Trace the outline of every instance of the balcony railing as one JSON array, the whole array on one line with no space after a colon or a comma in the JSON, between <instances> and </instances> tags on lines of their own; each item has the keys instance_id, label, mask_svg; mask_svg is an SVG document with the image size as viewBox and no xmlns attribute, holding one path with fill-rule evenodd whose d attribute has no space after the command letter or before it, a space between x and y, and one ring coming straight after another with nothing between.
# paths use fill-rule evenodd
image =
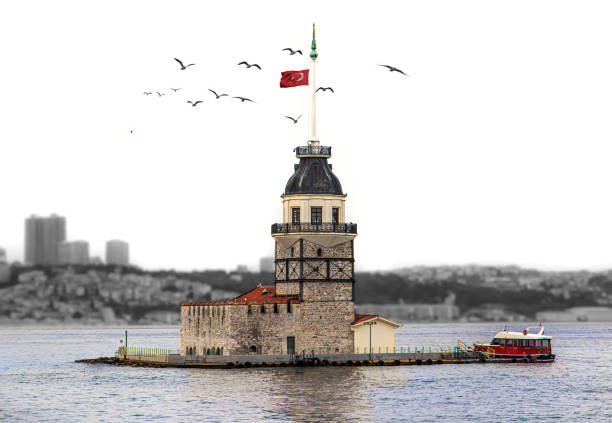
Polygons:
<instances>
[{"instance_id":1,"label":"balcony railing","mask_svg":"<svg viewBox=\"0 0 612 423\"><path fill-rule=\"evenodd\" d=\"M320 156L331 157L331 146L308 145L306 146L299 146L295 148L296 157L305 156Z\"/></svg>"},{"instance_id":2,"label":"balcony railing","mask_svg":"<svg viewBox=\"0 0 612 423\"><path fill-rule=\"evenodd\" d=\"M357 234L357 223L301 223L297 224L283 223L276 223L271 226L271 234L294 233L304 232L317 233L342 233Z\"/></svg>"}]
</instances>

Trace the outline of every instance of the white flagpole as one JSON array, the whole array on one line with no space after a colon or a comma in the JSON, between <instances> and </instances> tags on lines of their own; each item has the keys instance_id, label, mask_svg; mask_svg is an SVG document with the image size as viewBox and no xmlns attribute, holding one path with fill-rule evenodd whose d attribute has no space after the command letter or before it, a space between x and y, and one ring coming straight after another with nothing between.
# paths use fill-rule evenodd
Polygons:
<instances>
[{"instance_id":1,"label":"white flagpole","mask_svg":"<svg viewBox=\"0 0 612 423\"><path fill-rule=\"evenodd\" d=\"M310 116L311 114L310 125L310 140L315 141L317 140L316 135L316 95L315 97L316 91L316 60L311 60L311 72L312 74L310 84L311 82L311 111Z\"/></svg>"}]
</instances>

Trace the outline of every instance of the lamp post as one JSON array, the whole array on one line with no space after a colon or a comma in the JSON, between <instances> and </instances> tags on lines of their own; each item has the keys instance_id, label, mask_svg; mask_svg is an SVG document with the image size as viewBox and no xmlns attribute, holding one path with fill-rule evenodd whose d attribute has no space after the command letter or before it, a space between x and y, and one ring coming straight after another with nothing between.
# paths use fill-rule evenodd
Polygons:
<instances>
[{"instance_id":1,"label":"lamp post","mask_svg":"<svg viewBox=\"0 0 612 423\"><path fill-rule=\"evenodd\" d=\"M372 325L376 325L376 321L367 321L363 323L369 326L369 359L371 362L372 358Z\"/></svg>"}]
</instances>

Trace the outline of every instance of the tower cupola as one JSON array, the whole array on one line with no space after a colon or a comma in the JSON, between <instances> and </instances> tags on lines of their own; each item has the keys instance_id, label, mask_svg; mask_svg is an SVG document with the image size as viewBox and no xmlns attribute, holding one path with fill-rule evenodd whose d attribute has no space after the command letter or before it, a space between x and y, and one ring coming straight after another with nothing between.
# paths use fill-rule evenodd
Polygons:
<instances>
[{"instance_id":1,"label":"tower cupola","mask_svg":"<svg viewBox=\"0 0 612 423\"><path fill-rule=\"evenodd\" d=\"M284 195L301 194L322 194L343 195L342 187L338 178L332 171L331 165L326 161L331 155L331 147L315 145L315 143L308 143L311 145L295 147L296 155L300 160L295 166L294 174L290 177L286 185Z\"/></svg>"}]
</instances>

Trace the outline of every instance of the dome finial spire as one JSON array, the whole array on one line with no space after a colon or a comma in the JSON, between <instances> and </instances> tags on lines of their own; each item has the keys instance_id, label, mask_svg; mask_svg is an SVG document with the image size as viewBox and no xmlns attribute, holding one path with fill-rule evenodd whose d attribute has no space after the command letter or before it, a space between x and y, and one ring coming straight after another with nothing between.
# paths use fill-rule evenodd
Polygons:
<instances>
[{"instance_id":1,"label":"dome finial spire","mask_svg":"<svg viewBox=\"0 0 612 423\"><path fill-rule=\"evenodd\" d=\"M315 24L313 22L313 33L311 47L310 57L313 61L317 59L318 55L317 51L316 50L315 28Z\"/></svg>"}]
</instances>

